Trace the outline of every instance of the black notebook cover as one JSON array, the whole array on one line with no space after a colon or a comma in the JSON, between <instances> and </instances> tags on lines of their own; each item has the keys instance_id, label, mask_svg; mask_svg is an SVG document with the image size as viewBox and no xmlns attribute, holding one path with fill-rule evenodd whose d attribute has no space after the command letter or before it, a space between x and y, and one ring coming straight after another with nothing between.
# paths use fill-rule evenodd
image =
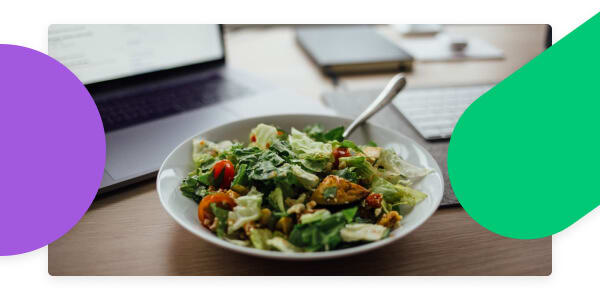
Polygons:
<instances>
[{"instance_id":1,"label":"black notebook cover","mask_svg":"<svg viewBox=\"0 0 601 301\"><path fill-rule=\"evenodd\" d=\"M297 28L297 40L300 45L325 74L336 74L382 72L407 71L411 69L413 58L405 51L376 32L368 26L310 26Z\"/></svg>"}]
</instances>

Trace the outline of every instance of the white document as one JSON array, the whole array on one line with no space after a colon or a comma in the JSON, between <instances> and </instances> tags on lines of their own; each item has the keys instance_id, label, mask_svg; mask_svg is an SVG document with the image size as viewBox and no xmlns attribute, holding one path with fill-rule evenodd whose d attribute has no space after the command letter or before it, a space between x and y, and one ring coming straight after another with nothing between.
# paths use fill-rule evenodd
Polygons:
<instances>
[{"instance_id":1,"label":"white document","mask_svg":"<svg viewBox=\"0 0 601 301\"><path fill-rule=\"evenodd\" d=\"M439 34L433 37L423 38L410 38L401 40L401 46L408 52L418 61L450 61L476 59L503 59L504 55L503 51L487 42L474 38L466 38L467 42L466 48L462 51L453 51L451 47L451 38L445 34Z\"/></svg>"}]
</instances>

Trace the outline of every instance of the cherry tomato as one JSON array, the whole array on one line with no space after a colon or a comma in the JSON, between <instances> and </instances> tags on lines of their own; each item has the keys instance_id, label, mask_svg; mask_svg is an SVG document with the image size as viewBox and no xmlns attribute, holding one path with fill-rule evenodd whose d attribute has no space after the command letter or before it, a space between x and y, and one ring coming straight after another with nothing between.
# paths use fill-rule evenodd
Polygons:
<instances>
[{"instance_id":1,"label":"cherry tomato","mask_svg":"<svg viewBox=\"0 0 601 301\"><path fill-rule=\"evenodd\" d=\"M374 208L380 208L383 197L383 195L379 193L370 193L366 199L366 203L369 207Z\"/></svg>"},{"instance_id":2,"label":"cherry tomato","mask_svg":"<svg viewBox=\"0 0 601 301\"><path fill-rule=\"evenodd\" d=\"M213 222L214 216L210 207L210 203L216 203L216 205L224 209L229 210L236 206L235 201L226 193L222 192L218 192L205 196L199 204L198 209L198 217L202 225L209 228Z\"/></svg>"},{"instance_id":3,"label":"cherry tomato","mask_svg":"<svg viewBox=\"0 0 601 301\"><path fill-rule=\"evenodd\" d=\"M336 168L338 167L339 163L339 158L342 157L348 157L351 155L348 149L349 148L342 147L338 147L333 151L333 155L335 159L334 166Z\"/></svg>"},{"instance_id":4,"label":"cherry tomato","mask_svg":"<svg viewBox=\"0 0 601 301\"><path fill-rule=\"evenodd\" d=\"M222 177L218 187L225 189L229 188L232 181L233 181L235 174L235 170L234 166L231 161L226 159L219 161L214 165L213 170L213 174L214 180L218 181L220 177Z\"/></svg>"}]
</instances>

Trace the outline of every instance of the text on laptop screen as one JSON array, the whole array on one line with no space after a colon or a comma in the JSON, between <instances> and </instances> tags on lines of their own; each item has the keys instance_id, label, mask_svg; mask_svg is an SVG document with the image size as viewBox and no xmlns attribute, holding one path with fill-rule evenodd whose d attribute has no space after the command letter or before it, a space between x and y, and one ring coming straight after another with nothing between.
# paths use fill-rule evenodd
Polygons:
<instances>
[{"instance_id":1,"label":"text on laptop screen","mask_svg":"<svg viewBox=\"0 0 601 301\"><path fill-rule=\"evenodd\" d=\"M48 32L48 54L67 67L85 84L93 83L156 71L216 60L222 58L224 54L218 25L50 25Z\"/></svg>"}]
</instances>

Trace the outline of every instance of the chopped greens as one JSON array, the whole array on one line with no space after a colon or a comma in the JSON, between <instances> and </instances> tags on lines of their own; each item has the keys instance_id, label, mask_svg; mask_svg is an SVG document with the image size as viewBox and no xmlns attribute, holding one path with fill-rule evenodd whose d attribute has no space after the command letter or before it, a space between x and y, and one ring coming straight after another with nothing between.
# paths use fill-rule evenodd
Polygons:
<instances>
[{"instance_id":1,"label":"chopped greens","mask_svg":"<svg viewBox=\"0 0 601 301\"><path fill-rule=\"evenodd\" d=\"M203 217L201 224L226 241L242 246L282 252L309 252L328 251L384 239L396 225L385 220L385 216L396 216L397 220L410 213L414 206L426 198L426 194L411 187L432 171L406 162L392 150L379 147L373 141L363 146L342 138L344 127L340 126L327 131L319 124L308 125L301 131L291 127L290 132L272 125L260 124L250 131L248 142L224 141L217 143L202 139L193 139L192 160L194 168L181 183L180 190L184 196L198 203ZM370 207L368 200L370 194L381 194L378 208ZM223 168L224 160L229 164L228 170Z\"/></svg>"},{"instance_id":2,"label":"chopped greens","mask_svg":"<svg viewBox=\"0 0 601 301\"><path fill-rule=\"evenodd\" d=\"M338 188L335 186L331 186L324 189L323 194L325 199L333 199L337 196L336 195Z\"/></svg>"}]
</instances>

